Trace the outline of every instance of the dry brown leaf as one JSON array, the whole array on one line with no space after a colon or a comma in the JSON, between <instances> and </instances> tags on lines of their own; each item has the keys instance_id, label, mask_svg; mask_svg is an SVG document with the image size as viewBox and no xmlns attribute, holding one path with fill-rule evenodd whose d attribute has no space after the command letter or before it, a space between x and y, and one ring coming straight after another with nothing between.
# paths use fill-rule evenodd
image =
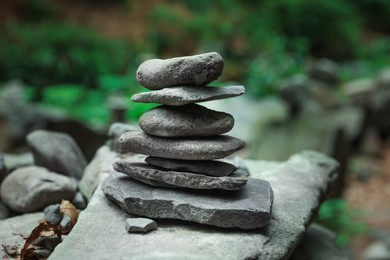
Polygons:
<instances>
[{"instance_id":1,"label":"dry brown leaf","mask_svg":"<svg viewBox=\"0 0 390 260\"><path fill-rule=\"evenodd\" d=\"M29 247L33 241L40 237L42 232L50 231L54 231L55 234L61 239L62 232L61 231L61 226L53 224L45 221L40 223L39 224L36 228L35 227L27 239L21 251L21 260L34 259L35 256L34 249Z\"/></svg>"},{"instance_id":2,"label":"dry brown leaf","mask_svg":"<svg viewBox=\"0 0 390 260\"><path fill-rule=\"evenodd\" d=\"M2 244L2 246L5 251L9 256L13 256L14 257L18 255L18 245L8 245Z\"/></svg>"},{"instance_id":3,"label":"dry brown leaf","mask_svg":"<svg viewBox=\"0 0 390 260\"><path fill-rule=\"evenodd\" d=\"M62 201L60 205L60 211L67 215L68 215L71 220L71 227L72 227L76 224L78 217L79 214L76 208L72 203L67 200L62 200Z\"/></svg>"}]
</instances>

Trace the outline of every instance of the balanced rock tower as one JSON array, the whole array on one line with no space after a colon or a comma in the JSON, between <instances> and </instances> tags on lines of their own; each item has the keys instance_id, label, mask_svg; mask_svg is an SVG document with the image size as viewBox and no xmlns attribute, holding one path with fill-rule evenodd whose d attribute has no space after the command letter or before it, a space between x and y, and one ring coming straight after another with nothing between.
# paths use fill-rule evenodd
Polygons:
<instances>
[{"instance_id":1,"label":"balanced rock tower","mask_svg":"<svg viewBox=\"0 0 390 260\"><path fill-rule=\"evenodd\" d=\"M229 114L212 110L195 103L238 96L243 94L246 89L242 86L214 87L208 85L222 74L224 62L221 56L215 52L205 54L167 59L154 59L146 61L140 65L137 71L137 79L140 84L153 91L136 94L131 98L133 102L156 103L162 104L148 111L141 116L139 124L142 131L127 132L120 137L119 144L124 153L130 152L147 155L144 161L138 162L131 160L119 160L114 165L115 170L126 175L113 175L104 182L102 188L106 196L118 203L123 209L132 214L154 218L163 218L178 219L227 228L252 229L267 226L270 220L273 197L272 190L268 182L246 176L231 161L225 158L240 150L245 146L245 142L239 139L225 134L234 127L234 117Z\"/></svg>"}]
</instances>

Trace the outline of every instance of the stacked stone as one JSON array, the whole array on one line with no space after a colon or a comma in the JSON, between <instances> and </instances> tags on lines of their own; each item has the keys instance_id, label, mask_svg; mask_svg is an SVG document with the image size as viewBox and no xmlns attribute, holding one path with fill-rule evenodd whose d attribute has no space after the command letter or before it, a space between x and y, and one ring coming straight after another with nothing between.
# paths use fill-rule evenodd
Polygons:
<instances>
[{"instance_id":1,"label":"stacked stone","mask_svg":"<svg viewBox=\"0 0 390 260\"><path fill-rule=\"evenodd\" d=\"M221 76L224 65L222 57L216 52L199 55L162 60L158 59L149 60L140 65L137 72L137 79L142 86L154 91L137 94L132 97L132 101L139 102L150 102L164 104L146 112L139 120L139 124L143 132L129 132L120 137L120 144L124 152L131 152L149 155L145 160L147 164L137 164L120 161L115 164L115 169L147 184L166 187L181 187L197 189L213 189L236 190L240 189L247 183L247 178L236 176L232 173L237 170L236 166L225 161L217 160L228 156L244 147L245 143L241 140L224 134L232 129L234 125L234 119L232 115L222 112L214 111L195 103L208 100L213 100L242 95L245 90L243 86L217 87L205 86Z\"/></svg>"},{"instance_id":2,"label":"stacked stone","mask_svg":"<svg viewBox=\"0 0 390 260\"><path fill-rule=\"evenodd\" d=\"M272 190L268 182L243 176L234 164L224 158L240 150L245 146L245 141L224 134L232 129L234 122L232 115L211 110L196 103L204 101L222 99L242 95L245 90L243 86L215 87L206 86L221 75L224 65L223 58L217 53L213 52L199 55L174 58L165 60L155 59L146 61L140 65L137 71L137 79L140 84L153 91L134 95L131 101L138 102L163 104L144 113L139 122L142 131L132 131L124 133L119 139L119 146L123 153L131 152L147 155L145 161L121 160L114 163L114 169L131 177L122 185L117 184L124 178L114 175L103 183L102 188L107 197L117 202L123 209L132 214L154 218L168 218L179 219L228 228L234 227L249 229L267 226L269 222L273 200Z\"/></svg>"}]
</instances>

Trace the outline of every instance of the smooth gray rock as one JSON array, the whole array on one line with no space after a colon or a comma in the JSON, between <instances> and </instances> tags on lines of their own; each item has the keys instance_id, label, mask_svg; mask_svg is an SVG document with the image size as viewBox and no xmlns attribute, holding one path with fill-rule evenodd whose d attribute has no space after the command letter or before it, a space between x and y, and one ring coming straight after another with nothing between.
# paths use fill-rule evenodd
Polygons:
<instances>
[{"instance_id":1,"label":"smooth gray rock","mask_svg":"<svg viewBox=\"0 0 390 260\"><path fill-rule=\"evenodd\" d=\"M144 218L130 218L126 219L126 227L125 225L126 230L130 233L140 233L138 232L144 233L157 229L157 223L154 221L150 219Z\"/></svg>"},{"instance_id":2,"label":"smooth gray rock","mask_svg":"<svg viewBox=\"0 0 390 260\"><path fill-rule=\"evenodd\" d=\"M245 142L239 139L226 135L222 135L210 137L197 137L175 138L165 138L148 135L142 132L129 132L122 135L119 141L122 151L142 154L165 158L188 160L210 160L223 158L237 152L245 146Z\"/></svg>"},{"instance_id":3,"label":"smooth gray rock","mask_svg":"<svg viewBox=\"0 0 390 260\"><path fill-rule=\"evenodd\" d=\"M108 133L109 138L110 136L110 141L109 145L112 151L117 152L122 152L120 151L119 142L119 137L126 132L135 131L135 130L139 130L139 128L133 125L116 122L118 123L113 123L110 127Z\"/></svg>"},{"instance_id":4,"label":"smooth gray rock","mask_svg":"<svg viewBox=\"0 0 390 260\"><path fill-rule=\"evenodd\" d=\"M41 130L37 130L27 135L27 140L31 148L33 155L35 164L46 168L52 171L68 176L75 177L81 180L85 167L87 166L87 162L79 147L72 137L67 134L51 131Z\"/></svg>"},{"instance_id":5,"label":"smooth gray rock","mask_svg":"<svg viewBox=\"0 0 390 260\"><path fill-rule=\"evenodd\" d=\"M112 165L116 160L120 158L118 153L111 150L109 146L104 145L97 150L95 156L85 169L83 176L79 184L79 190L86 198L88 202L91 199L92 195L100 181L113 170Z\"/></svg>"},{"instance_id":6,"label":"smooth gray rock","mask_svg":"<svg viewBox=\"0 0 390 260\"><path fill-rule=\"evenodd\" d=\"M159 187L178 188L201 189L210 189L233 190L238 190L243 188L247 182L247 178L223 177L214 177L196 173L184 172L161 170L145 163L136 163L126 162L125 160L121 160L114 163L114 169L119 172L123 173L135 180L151 185Z\"/></svg>"},{"instance_id":7,"label":"smooth gray rock","mask_svg":"<svg viewBox=\"0 0 390 260\"><path fill-rule=\"evenodd\" d=\"M210 136L223 134L231 130L234 125L234 118L229 114L208 109L202 106L195 104L180 106L181 107L164 105L151 109L142 115L139 120L139 124L142 130L146 133L152 135L164 137L195 136Z\"/></svg>"},{"instance_id":8,"label":"smooth gray rock","mask_svg":"<svg viewBox=\"0 0 390 260\"><path fill-rule=\"evenodd\" d=\"M158 188L140 183L120 174L114 174L108 178L103 182L102 189L106 196L116 202L124 210L132 214L154 218L160 218L177 219L226 228L254 229L267 226L271 216L271 211L273 200L273 195L271 187L268 182L262 180L250 178L244 188L236 192L219 190L186 190Z\"/></svg>"},{"instance_id":9,"label":"smooth gray rock","mask_svg":"<svg viewBox=\"0 0 390 260\"><path fill-rule=\"evenodd\" d=\"M5 165L7 169L8 173L16 169L23 167L34 165L34 161L33 156L31 152L25 152L27 153L15 154L4 153L4 159Z\"/></svg>"},{"instance_id":10,"label":"smooth gray rock","mask_svg":"<svg viewBox=\"0 0 390 260\"><path fill-rule=\"evenodd\" d=\"M0 153L0 183L2 182L5 177L7 173L7 171L4 160L4 157L2 153Z\"/></svg>"},{"instance_id":11,"label":"smooth gray rock","mask_svg":"<svg viewBox=\"0 0 390 260\"><path fill-rule=\"evenodd\" d=\"M6 205L2 202L2 201L0 197L0 220L2 220L8 218L10 215L10 211Z\"/></svg>"},{"instance_id":12,"label":"smooth gray rock","mask_svg":"<svg viewBox=\"0 0 390 260\"><path fill-rule=\"evenodd\" d=\"M223 176L227 176L231 174L238 169L236 166L227 162L214 160L200 161L184 160L180 160L170 159L158 157L149 156L145 158L145 162L151 165L162 168L168 170L172 170L182 172L188 172L199 173L211 176L221 177Z\"/></svg>"},{"instance_id":13,"label":"smooth gray rock","mask_svg":"<svg viewBox=\"0 0 390 260\"><path fill-rule=\"evenodd\" d=\"M82 210L86 208L87 206L87 202L85 198L84 197L81 192L77 192L72 199L71 202L77 209L81 209Z\"/></svg>"},{"instance_id":14,"label":"smooth gray rock","mask_svg":"<svg viewBox=\"0 0 390 260\"><path fill-rule=\"evenodd\" d=\"M11 246L18 245L19 249L21 250L25 242L25 238L29 236L32 230L39 224L39 220L41 220L43 216L41 212L37 213L25 214L0 221L0 245L7 245ZM0 259L7 259L11 257L6 258L7 254L4 250L0 250Z\"/></svg>"},{"instance_id":15,"label":"smooth gray rock","mask_svg":"<svg viewBox=\"0 0 390 260\"><path fill-rule=\"evenodd\" d=\"M41 236L39 237L32 243L33 245L43 247L43 248L48 250L53 251L58 244L62 242L62 239L58 238L58 236L57 235L53 235L51 236ZM51 253L50 251L49 255Z\"/></svg>"},{"instance_id":16,"label":"smooth gray rock","mask_svg":"<svg viewBox=\"0 0 390 260\"><path fill-rule=\"evenodd\" d=\"M190 56L178 57L164 60L160 59L154 59L148 60L142 63L137 70L136 74L137 80L141 85L149 89L154 90L181 85L189 85L194 86L205 85L217 79L222 73L224 65L224 61L220 54L213 52Z\"/></svg>"},{"instance_id":17,"label":"smooth gray rock","mask_svg":"<svg viewBox=\"0 0 390 260\"><path fill-rule=\"evenodd\" d=\"M65 214L60 211L60 204L55 204L47 206L44 210L44 214L45 220L51 223L55 224L59 224L61 221L64 215Z\"/></svg>"},{"instance_id":18,"label":"smooth gray rock","mask_svg":"<svg viewBox=\"0 0 390 260\"><path fill-rule=\"evenodd\" d=\"M75 195L77 187L76 181L68 177L50 171L41 167L31 166L29 167L19 168L7 176L1 185L1 196L3 201L8 207L17 212L24 213L31 212L42 209L51 204L59 203L62 199L69 200Z\"/></svg>"},{"instance_id":19,"label":"smooth gray rock","mask_svg":"<svg viewBox=\"0 0 390 260\"><path fill-rule=\"evenodd\" d=\"M151 103L158 103L173 106L180 106L195 103L207 101L223 99L239 96L245 93L245 88L242 86L229 86L223 87L201 86L196 87L184 86L180 86L176 87L168 88L150 92L145 92L136 94L131 97L132 102Z\"/></svg>"},{"instance_id":20,"label":"smooth gray rock","mask_svg":"<svg viewBox=\"0 0 390 260\"><path fill-rule=\"evenodd\" d=\"M382 241L378 241L371 244L364 252L364 259L369 260L386 260L390 259L390 245Z\"/></svg>"},{"instance_id":21,"label":"smooth gray rock","mask_svg":"<svg viewBox=\"0 0 390 260\"><path fill-rule=\"evenodd\" d=\"M232 260L253 259L271 260L278 259L287 259L306 231L306 227L313 217L329 187L329 185L337 171L337 163L326 156L311 152L307 152L295 155L284 163L244 160L253 177L265 179L271 183L274 193L274 202L271 219L268 228L250 231L223 229L176 220L168 220L158 219L158 229L145 235L129 235L123 226L129 214L121 209L113 202L106 199L100 188L96 190L89 205L80 215L77 224L69 235L55 250L51 256L52 260L61 259L138 259L148 260L155 259L189 259L193 260L208 259L225 260L227 257ZM95 239L84 239L89 236Z\"/></svg>"}]
</instances>

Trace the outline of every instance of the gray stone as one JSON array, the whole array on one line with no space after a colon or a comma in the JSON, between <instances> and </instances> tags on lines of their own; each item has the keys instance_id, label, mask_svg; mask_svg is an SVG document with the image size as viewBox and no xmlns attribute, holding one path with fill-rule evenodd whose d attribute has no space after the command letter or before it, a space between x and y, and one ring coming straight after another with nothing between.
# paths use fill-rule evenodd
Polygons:
<instances>
[{"instance_id":1,"label":"gray stone","mask_svg":"<svg viewBox=\"0 0 390 260\"><path fill-rule=\"evenodd\" d=\"M26 214L10 218L0 221L0 244L12 246L17 245L20 251L25 243L25 237L28 237L31 232L38 224L40 219L42 219L43 215L41 212L37 213ZM9 259L4 257L8 255L4 250L0 250L0 259Z\"/></svg>"},{"instance_id":2,"label":"gray stone","mask_svg":"<svg viewBox=\"0 0 390 260\"><path fill-rule=\"evenodd\" d=\"M95 156L85 169L83 176L79 183L79 190L86 198L88 202L92 196L92 195L100 181L104 178L112 171L113 171L112 164L119 158L119 154L111 150L109 146L104 145L97 150Z\"/></svg>"},{"instance_id":3,"label":"gray stone","mask_svg":"<svg viewBox=\"0 0 390 260\"><path fill-rule=\"evenodd\" d=\"M41 236L39 237L32 243L33 245L42 247L51 251L53 251L58 244L62 242L62 241L57 235L54 235L50 236Z\"/></svg>"},{"instance_id":4,"label":"gray stone","mask_svg":"<svg viewBox=\"0 0 390 260\"><path fill-rule=\"evenodd\" d=\"M201 86L196 87L184 86L180 86L176 87L168 88L150 92L145 92L136 94L131 97L132 102L151 103L158 103L173 106L180 106L193 103L215 100L224 99L239 96L245 93L245 88L242 86L229 86L223 87Z\"/></svg>"},{"instance_id":5,"label":"gray stone","mask_svg":"<svg viewBox=\"0 0 390 260\"><path fill-rule=\"evenodd\" d=\"M308 68L308 72L311 78L325 83L331 85L337 84L339 80L339 76L340 66L334 61L329 59L323 58L318 60L312 61L310 62Z\"/></svg>"},{"instance_id":6,"label":"gray stone","mask_svg":"<svg viewBox=\"0 0 390 260\"><path fill-rule=\"evenodd\" d=\"M364 255L364 259L369 260L386 260L390 259L390 246L384 242L380 241L372 244L365 250Z\"/></svg>"},{"instance_id":7,"label":"gray stone","mask_svg":"<svg viewBox=\"0 0 390 260\"><path fill-rule=\"evenodd\" d=\"M159 157L172 159L195 160L210 160L223 158L232 154L245 146L245 142L239 139L226 135L222 135L210 137L197 137L175 138L165 138L148 135L142 132L130 132L123 134L120 138L120 144L122 151L137 153Z\"/></svg>"},{"instance_id":8,"label":"gray stone","mask_svg":"<svg viewBox=\"0 0 390 260\"><path fill-rule=\"evenodd\" d=\"M87 162L79 147L72 137L63 133L42 130L38 130L31 133L27 136L27 140L31 148L33 154L35 165L45 167L52 171L69 176L81 179L85 168L87 166Z\"/></svg>"},{"instance_id":9,"label":"gray stone","mask_svg":"<svg viewBox=\"0 0 390 260\"><path fill-rule=\"evenodd\" d=\"M59 224L61 221L64 215L60 210L60 205L58 204L48 205L44 210L44 216L46 220L47 221L54 224Z\"/></svg>"},{"instance_id":10,"label":"gray stone","mask_svg":"<svg viewBox=\"0 0 390 260\"><path fill-rule=\"evenodd\" d=\"M164 60L160 59L153 59L143 62L138 68L136 73L138 82L143 86L149 89L154 90L181 85L189 85L193 86L205 85L217 79L222 73L224 65L223 59L217 52L211 52L198 55L179 57Z\"/></svg>"},{"instance_id":11,"label":"gray stone","mask_svg":"<svg viewBox=\"0 0 390 260\"><path fill-rule=\"evenodd\" d=\"M247 178L221 177L214 177L201 174L186 172L170 171L157 169L153 166L143 163L133 163L122 160L116 162L114 165L114 169L119 172L123 173L136 180L147 184L159 187L178 188L203 189L240 190L247 184Z\"/></svg>"},{"instance_id":12,"label":"gray stone","mask_svg":"<svg viewBox=\"0 0 390 260\"><path fill-rule=\"evenodd\" d=\"M70 200L76 192L77 184L75 180L53 172L49 172L46 168L31 166L29 167L19 168L7 176L1 185L1 196L4 203L14 211L22 213L31 212L42 209L51 204L59 203L63 199Z\"/></svg>"},{"instance_id":13,"label":"gray stone","mask_svg":"<svg viewBox=\"0 0 390 260\"><path fill-rule=\"evenodd\" d=\"M48 249L36 249L38 250L34 250L34 253L38 259L47 259L50 255L53 252Z\"/></svg>"},{"instance_id":14,"label":"gray stone","mask_svg":"<svg viewBox=\"0 0 390 260\"><path fill-rule=\"evenodd\" d=\"M181 160L170 159L150 156L145 158L145 162L151 165L163 168L164 169L177 171L199 173L207 175L219 177L223 176L227 176L231 174L238 169L236 166L227 162L214 160L201 161Z\"/></svg>"},{"instance_id":15,"label":"gray stone","mask_svg":"<svg viewBox=\"0 0 390 260\"><path fill-rule=\"evenodd\" d=\"M273 200L273 195L271 187L268 182L262 180L249 178L247 183L242 190L236 192L219 190L187 190L158 188L140 183L117 173L104 180L102 188L107 197L116 202L123 209L131 214L153 218L160 218L177 219L195 222L219 227L228 228L253 229L268 226L271 215L271 211Z\"/></svg>"},{"instance_id":16,"label":"gray stone","mask_svg":"<svg viewBox=\"0 0 390 260\"><path fill-rule=\"evenodd\" d=\"M0 220L2 220L8 218L10 215L10 211L6 205L2 202L2 201L0 197Z\"/></svg>"},{"instance_id":17,"label":"gray stone","mask_svg":"<svg viewBox=\"0 0 390 260\"><path fill-rule=\"evenodd\" d=\"M307 224L312 220L336 173L338 165L334 160L314 152L306 152L292 156L286 163L244 160L253 177L265 179L271 183L275 198L270 223L267 228L253 231L213 228L209 226L193 224L176 220L159 220L157 230L146 235L128 235L122 224L130 216L114 203L106 199L99 186L88 207L80 214L77 225L73 229L69 236L58 246L51 256L51 259L122 259L126 258L137 259L218 259L250 259L260 259L264 260L287 259L305 233ZM95 239L86 240L85 237L91 237Z\"/></svg>"},{"instance_id":18,"label":"gray stone","mask_svg":"<svg viewBox=\"0 0 390 260\"><path fill-rule=\"evenodd\" d=\"M4 161L8 172L10 172L19 168L23 167L30 166L34 165L34 160L31 152L25 152L27 153L15 154L4 153Z\"/></svg>"},{"instance_id":19,"label":"gray stone","mask_svg":"<svg viewBox=\"0 0 390 260\"><path fill-rule=\"evenodd\" d=\"M135 233L139 232L144 233L157 229L157 223L154 221L150 219L144 218L130 218L126 219L126 227L125 225L126 230L130 233Z\"/></svg>"},{"instance_id":20,"label":"gray stone","mask_svg":"<svg viewBox=\"0 0 390 260\"><path fill-rule=\"evenodd\" d=\"M2 153L0 153L0 183L2 182L5 177L7 173L7 170L5 165L4 158Z\"/></svg>"},{"instance_id":21,"label":"gray stone","mask_svg":"<svg viewBox=\"0 0 390 260\"><path fill-rule=\"evenodd\" d=\"M71 202L77 209L81 209L82 210L86 208L87 207L87 203L85 198L83 196L81 192L77 192L71 201Z\"/></svg>"},{"instance_id":22,"label":"gray stone","mask_svg":"<svg viewBox=\"0 0 390 260\"><path fill-rule=\"evenodd\" d=\"M152 135L164 137L195 136L210 136L223 134L231 130L234 125L234 118L230 115L226 113L211 110L196 104L191 104L178 107L163 105L148 111L141 116L139 120L139 124L142 130L146 133Z\"/></svg>"},{"instance_id":23,"label":"gray stone","mask_svg":"<svg viewBox=\"0 0 390 260\"><path fill-rule=\"evenodd\" d=\"M109 145L112 151L118 152L122 152L120 151L119 142L119 137L126 132L135 131L135 130L139 130L139 128L133 125L116 122L118 123L113 123L110 127L108 133L109 138L110 136L110 143Z\"/></svg>"},{"instance_id":24,"label":"gray stone","mask_svg":"<svg viewBox=\"0 0 390 260\"><path fill-rule=\"evenodd\" d=\"M72 227L72 222L69 215L65 214L64 215L60 223L58 224L61 226L61 230L62 232L66 232L66 233L71 231Z\"/></svg>"}]
</instances>

